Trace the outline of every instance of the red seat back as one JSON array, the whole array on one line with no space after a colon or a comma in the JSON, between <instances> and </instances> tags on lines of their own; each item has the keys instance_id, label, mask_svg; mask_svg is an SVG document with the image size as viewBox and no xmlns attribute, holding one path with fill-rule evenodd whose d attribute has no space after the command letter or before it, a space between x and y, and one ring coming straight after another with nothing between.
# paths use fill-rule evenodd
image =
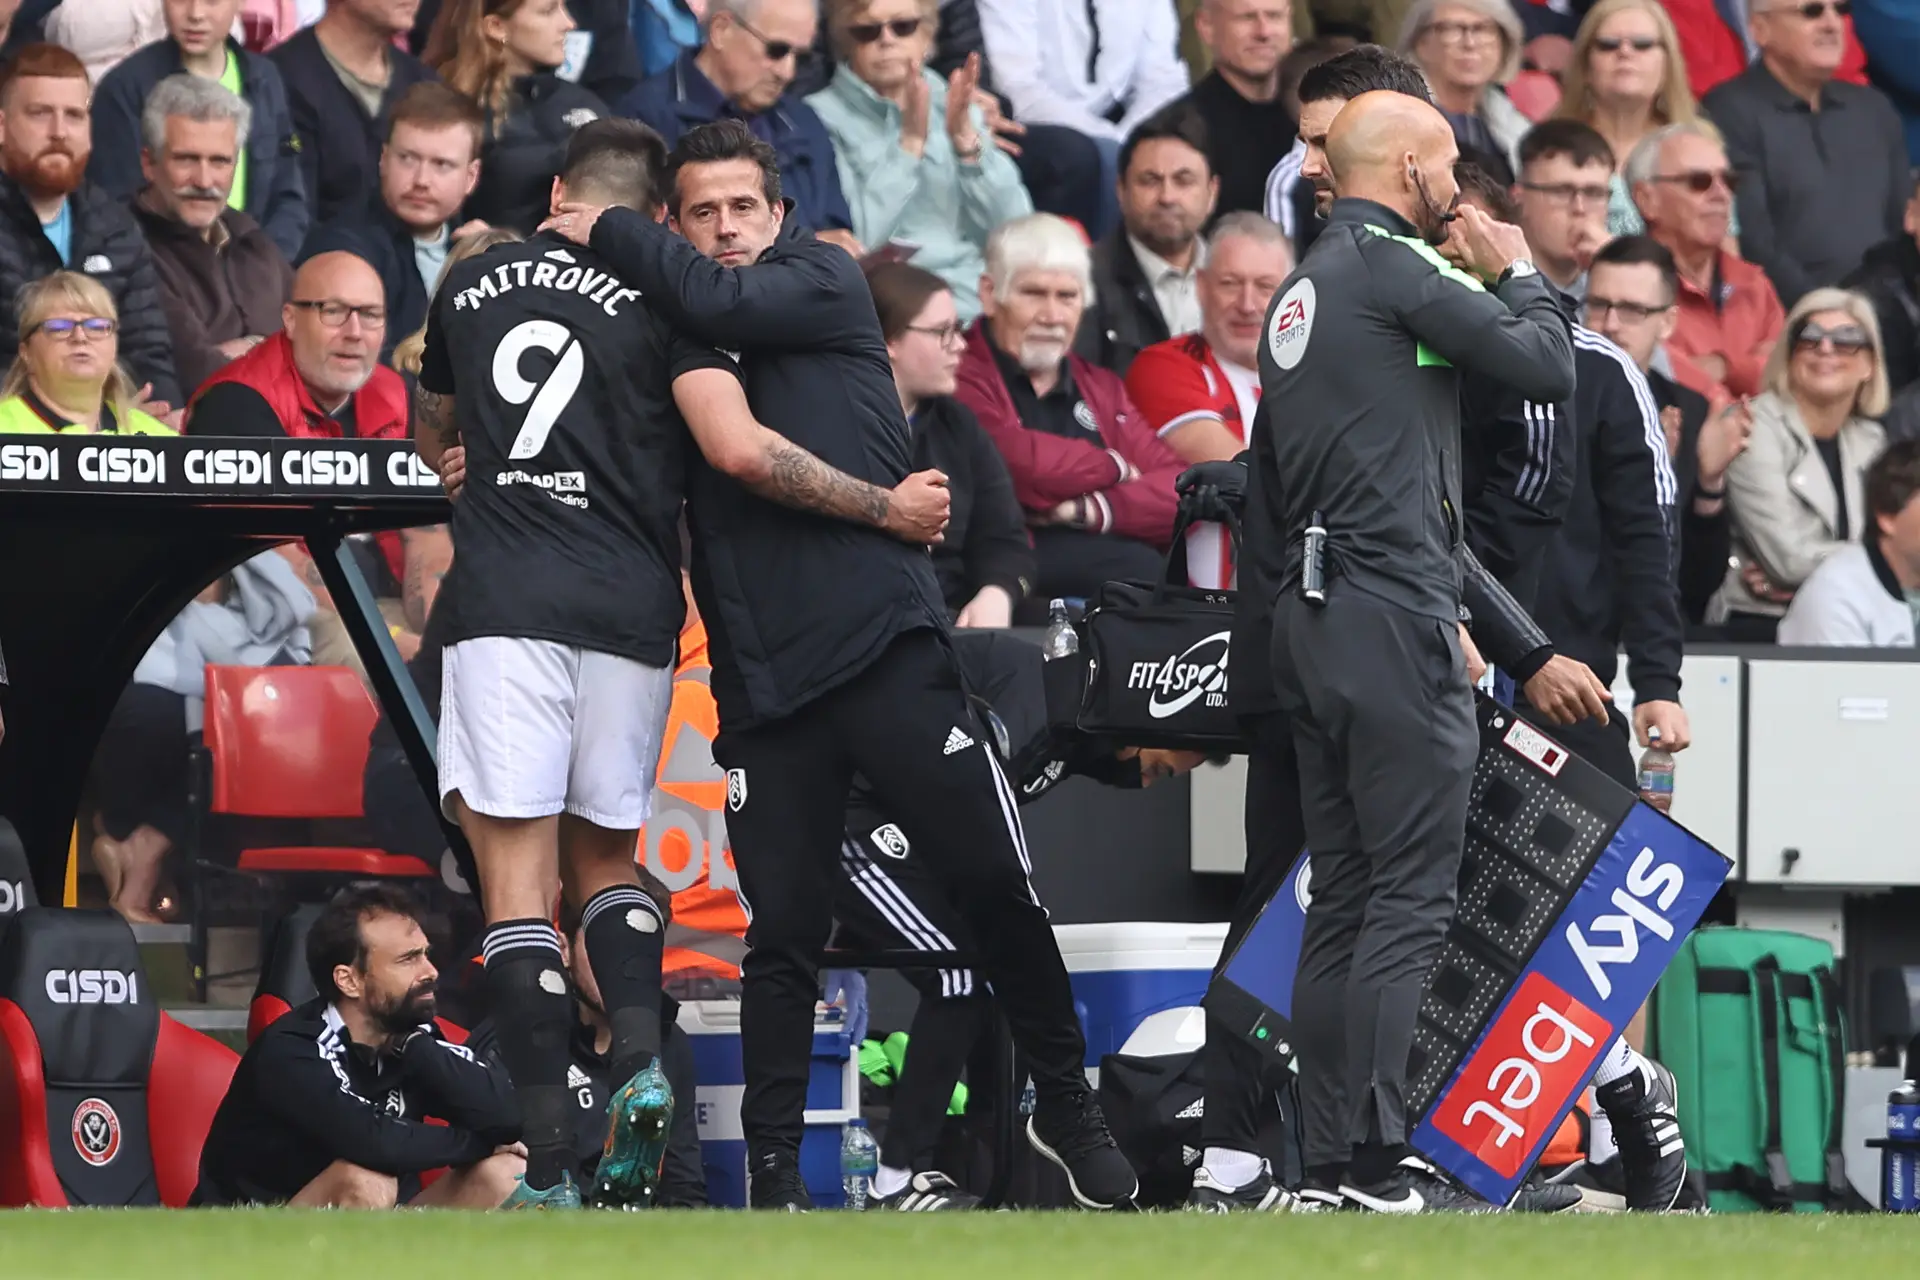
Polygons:
<instances>
[{"instance_id":1,"label":"red seat back","mask_svg":"<svg viewBox=\"0 0 1920 1280\"><path fill-rule=\"evenodd\" d=\"M377 710L352 669L342 667L236 667L209 665L206 669L205 745L212 761L210 808L215 813L288 818L353 818L363 816L363 776Z\"/></svg>"},{"instance_id":2,"label":"red seat back","mask_svg":"<svg viewBox=\"0 0 1920 1280\"><path fill-rule=\"evenodd\" d=\"M148 1086L148 1123L156 1181L162 1202L170 1207L185 1208L199 1180L199 1166L205 1139L239 1062L239 1056L227 1046L162 1014Z\"/></svg>"}]
</instances>

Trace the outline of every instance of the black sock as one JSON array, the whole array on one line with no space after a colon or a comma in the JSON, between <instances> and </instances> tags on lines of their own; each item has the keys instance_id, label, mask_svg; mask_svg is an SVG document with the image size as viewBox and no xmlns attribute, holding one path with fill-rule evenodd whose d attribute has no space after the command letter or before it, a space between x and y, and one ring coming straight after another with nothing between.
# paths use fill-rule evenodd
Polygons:
<instances>
[{"instance_id":1,"label":"black sock","mask_svg":"<svg viewBox=\"0 0 1920 1280\"><path fill-rule=\"evenodd\" d=\"M1409 1152L1405 1144L1388 1144L1368 1142L1355 1146L1350 1164L1350 1185L1364 1187L1376 1185L1389 1179Z\"/></svg>"},{"instance_id":2,"label":"black sock","mask_svg":"<svg viewBox=\"0 0 1920 1280\"><path fill-rule=\"evenodd\" d=\"M636 885L617 885L597 891L582 908L582 929L589 959L613 1036L610 1054L613 1088L618 1089L659 1054L661 1042L662 967L666 913L650 894Z\"/></svg>"},{"instance_id":3,"label":"black sock","mask_svg":"<svg viewBox=\"0 0 1920 1280\"><path fill-rule=\"evenodd\" d=\"M522 1112L523 1140L528 1149L526 1183L537 1190L554 1186L572 1163L569 1098L566 1082L569 1036L573 1019L572 998L563 965L558 933L546 919L500 921L488 927L482 943L489 1008L497 1026L499 1050L514 1084Z\"/></svg>"},{"instance_id":4,"label":"black sock","mask_svg":"<svg viewBox=\"0 0 1920 1280\"><path fill-rule=\"evenodd\" d=\"M1304 1185L1315 1187L1325 1190L1335 1190L1347 1179L1348 1167L1345 1163L1330 1163L1330 1164L1306 1166L1304 1170Z\"/></svg>"}]
</instances>

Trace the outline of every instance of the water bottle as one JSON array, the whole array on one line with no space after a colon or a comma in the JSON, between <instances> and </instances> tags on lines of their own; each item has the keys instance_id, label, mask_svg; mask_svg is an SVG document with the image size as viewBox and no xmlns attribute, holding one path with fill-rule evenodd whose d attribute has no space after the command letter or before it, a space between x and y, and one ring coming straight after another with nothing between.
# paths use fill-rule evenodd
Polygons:
<instances>
[{"instance_id":1,"label":"water bottle","mask_svg":"<svg viewBox=\"0 0 1920 1280\"><path fill-rule=\"evenodd\" d=\"M840 1157L845 1210L860 1211L866 1207L872 1183L878 1168L878 1148L863 1118L854 1118L845 1123Z\"/></svg>"},{"instance_id":2,"label":"water bottle","mask_svg":"<svg viewBox=\"0 0 1920 1280\"><path fill-rule=\"evenodd\" d=\"M1916 1191L1915 1178L1920 1169L1920 1152L1912 1146L1890 1147L1883 1151L1882 1209L1888 1212L1909 1213L1920 1212L1920 1192ZM1888 1096L1886 1136L1889 1140L1910 1143L1920 1142L1920 1086L1908 1079L1894 1089Z\"/></svg>"},{"instance_id":3,"label":"water bottle","mask_svg":"<svg viewBox=\"0 0 1920 1280\"><path fill-rule=\"evenodd\" d=\"M1079 639L1070 617L1065 599L1056 598L1050 601L1048 625L1044 636L1043 649L1044 659L1048 661L1074 655L1079 652Z\"/></svg>"},{"instance_id":4,"label":"water bottle","mask_svg":"<svg viewBox=\"0 0 1920 1280\"><path fill-rule=\"evenodd\" d=\"M1033 1080L1029 1076L1025 1081L1019 1097L1018 1111L1022 1118L1030 1118L1034 1113L1036 1105L1036 1092Z\"/></svg>"},{"instance_id":5,"label":"water bottle","mask_svg":"<svg viewBox=\"0 0 1920 1280\"><path fill-rule=\"evenodd\" d=\"M1639 795L1645 803L1664 814L1670 812L1673 796L1675 764L1673 755L1661 746L1659 728L1649 728L1650 745L1640 758L1638 776Z\"/></svg>"}]
</instances>

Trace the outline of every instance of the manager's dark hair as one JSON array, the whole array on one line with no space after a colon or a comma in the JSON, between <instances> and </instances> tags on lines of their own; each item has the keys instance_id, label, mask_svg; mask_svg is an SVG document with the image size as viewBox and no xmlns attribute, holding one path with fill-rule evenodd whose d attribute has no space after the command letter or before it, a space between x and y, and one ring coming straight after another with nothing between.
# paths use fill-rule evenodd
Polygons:
<instances>
[{"instance_id":1,"label":"manager's dark hair","mask_svg":"<svg viewBox=\"0 0 1920 1280\"><path fill-rule=\"evenodd\" d=\"M1598 131L1585 122L1570 118L1551 118L1533 127L1523 137L1518 148L1518 158L1522 170L1536 161L1558 155L1564 156L1577 167L1601 164L1610 171L1616 167L1616 158L1610 145Z\"/></svg>"},{"instance_id":2,"label":"manager's dark hair","mask_svg":"<svg viewBox=\"0 0 1920 1280\"><path fill-rule=\"evenodd\" d=\"M778 158L772 146L756 137L742 121L723 119L697 126L683 134L667 159L667 174L673 214L678 217L680 205L679 176L688 165L716 163L734 160L751 160L761 168L763 195L770 207L778 205L782 198Z\"/></svg>"},{"instance_id":3,"label":"manager's dark hair","mask_svg":"<svg viewBox=\"0 0 1920 1280\"><path fill-rule=\"evenodd\" d=\"M1209 174L1218 171L1211 158L1208 129L1197 108L1183 98L1159 110L1138 124L1126 138L1118 152L1116 172L1123 181L1130 170L1132 158L1139 147L1146 142L1161 140L1177 140L1194 149L1207 161Z\"/></svg>"},{"instance_id":4,"label":"manager's dark hair","mask_svg":"<svg viewBox=\"0 0 1920 1280\"><path fill-rule=\"evenodd\" d=\"M562 181L570 193L592 192L606 201L652 214L662 205L661 176L667 164L667 147L658 132L637 120L615 117L600 117L576 129L569 140L561 171Z\"/></svg>"},{"instance_id":5,"label":"manager's dark hair","mask_svg":"<svg viewBox=\"0 0 1920 1280\"><path fill-rule=\"evenodd\" d=\"M1870 510L1877 516L1896 517L1920 491L1920 441L1910 439L1898 441L1887 446L1869 467L1865 477L1865 495Z\"/></svg>"},{"instance_id":6,"label":"manager's dark hair","mask_svg":"<svg viewBox=\"0 0 1920 1280\"><path fill-rule=\"evenodd\" d=\"M1608 242L1594 256L1589 268L1605 265L1629 266L1646 265L1654 267L1660 275L1666 297L1670 303L1678 296L1677 270L1671 252L1663 245L1647 235L1619 236Z\"/></svg>"},{"instance_id":7,"label":"manager's dark hair","mask_svg":"<svg viewBox=\"0 0 1920 1280\"><path fill-rule=\"evenodd\" d=\"M865 273L885 340L891 342L903 334L934 296L951 290L949 284L935 273L907 262L886 261L869 268Z\"/></svg>"},{"instance_id":8,"label":"manager's dark hair","mask_svg":"<svg viewBox=\"0 0 1920 1280\"><path fill-rule=\"evenodd\" d=\"M1299 98L1302 105L1331 100L1352 100L1367 92L1382 91L1398 92L1432 104L1433 100L1425 77L1415 63L1377 44L1362 44L1311 68L1300 79Z\"/></svg>"},{"instance_id":9,"label":"manager's dark hair","mask_svg":"<svg viewBox=\"0 0 1920 1280\"><path fill-rule=\"evenodd\" d=\"M363 967L368 957L360 923L368 916L390 914L421 922L422 909L418 900L403 888L386 882L345 887L327 902L308 935L306 949L308 971L317 993L336 1001L342 996L332 976L336 966Z\"/></svg>"}]
</instances>

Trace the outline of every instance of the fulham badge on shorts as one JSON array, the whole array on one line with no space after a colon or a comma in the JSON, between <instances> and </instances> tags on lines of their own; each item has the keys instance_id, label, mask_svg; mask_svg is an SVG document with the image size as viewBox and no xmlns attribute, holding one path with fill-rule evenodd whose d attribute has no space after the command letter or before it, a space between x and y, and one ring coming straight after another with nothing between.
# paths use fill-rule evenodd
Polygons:
<instances>
[{"instance_id":1,"label":"fulham badge on shorts","mask_svg":"<svg viewBox=\"0 0 1920 1280\"><path fill-rule=\"evenodd\" d=\"M729 809L737 813L747 801L748 791L747 781L744 769L734 768L727 771L727 800Z\"/></svg>"},{"instance_id":2,"label":"fulham badge on shorts","mask_svg":"<svg viewBox=\"0 0 1920 1280\"><path fill-rule=\"evenodd\" d=\"M904 859L910 851L910 843L898 825L893 823L887 823L871 831L871 840L878 850L886 856L896 859Z\"/></svg>"}]
</instances>

